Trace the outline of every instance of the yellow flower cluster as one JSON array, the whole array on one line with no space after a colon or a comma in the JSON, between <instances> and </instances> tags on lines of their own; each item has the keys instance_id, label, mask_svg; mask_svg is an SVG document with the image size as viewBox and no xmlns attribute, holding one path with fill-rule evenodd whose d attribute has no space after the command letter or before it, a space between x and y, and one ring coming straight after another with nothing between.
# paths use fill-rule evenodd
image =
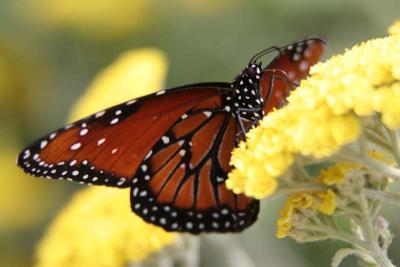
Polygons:
<instances>
[{"instance_id":1,"label":"yellow flower cluster","mask_svg":"<svg viewBox=\"0 0 400 267\"><path fill-rule=\"evenodd\" d=\"M389 27L388 32L391 35L400 34L400 20L397 20L396 23L395 21L391 27Z\"/></svg>"},{"instance_id":2,"label":"yellow flower cluster","mask_svg":"<svg viewBox=\"0 0 400 267\"><path fill-rule=\"evenodd\" d=\"M129 190L99 187L92 187L82 191L76 195L72 201L60 214L49 228L45 238L40 242L37 254L37 267L51 267L55 266L62 267L100 266L117 267L127 266L128 262L140 262L150 254L173 242L177 238L175 234L166 232L160 228L146 223L132 213L129 204Z\"/></svg>"},{"instance_id":3,"label":"yellow flower cluster","mask_svg":"<svg viewBox=\"0 0 400 267\"><path fill-rule=\"evenodd\" d=\"M372 40L352 48L342 55L333 57L325 63L321 63L311 68L311 77L302 81L300 85L288 98L288 105L265 116L259 126L248 133L246 143L239 146L232 155L231 163L235 168L229 175L226 185L236 193L241 193L258 198L266 197L274 192L277 184L276 178L284 173L291 164L295 155L312 156L316 158L328 157L336 152L344 145L355 141L360 135L359 117L370 115L374 112L380 112L384 123L391 128L400 127L400 49L400 35L394 35L386 38Z\"/></svg>"},{"instance_id":4,"label":"yellow flower cluster","mask_svg":"<svg viewBox=\"0 0 400 267\"><path fill-rule=\"evenodd\" d=\"M163 88L164 81L166 76L167 66L167 60L165 56L160 50L146 48L142 49L128 51L122 54L118 59L99 74L97 76L89 87L73 108L69 119L73 121L101 110L128 100L152 93Z\"/></svg>"},{"instance_id":5,"label":"yellow flower cluster","mask_svg":"<svg viewBox=\"0 0 400 267\"><path fill-rule=\"evenodd\" d=\"M351 170L355 169L360 166L357 164L344 162L340 162L326 169L321 170L321 171L318 177L317 176L317 181L318 181L327 185L332 185L341 183L344 179L347 172Z\"/></svg>"},{"instance_id":6,"label":"yellow flower cluster","mask_svg":"<svg viewBox=\"0 0 400 267\"><path fill-rule=\"evenodd\" d=\"M37 179L29 177L18 169L15 163L15 157L18 153L17 147L12 144L12 138L6 134L3 136L7 137L8 145L4 140L0 140L0 178L4 189L0 195L0 231L15 231L34 227L39 223L43 222L48 212L54 208L54 203L48 200L55 197L61 192L50 183L42 183Z\"/></svg>"},{"instance_id":7,"label":"yellow flower cluster","mask_svg":"<svg viewBox=\"0 0 400 267\"><path fill-rule=\"evenodd\" d=\"M284 207L280 213L280 217L277 222L277 232L276 234L278 238L282 238L287 236L291 230L296 227L294 222L293 224L294 215L302 209L310 209L315 212L319 212L328 215L332 215L335 210L336 206L336 196L332 190L329 189L325 192L303 192L294 194L289 197Z\"/></svg>"}]
</instances>

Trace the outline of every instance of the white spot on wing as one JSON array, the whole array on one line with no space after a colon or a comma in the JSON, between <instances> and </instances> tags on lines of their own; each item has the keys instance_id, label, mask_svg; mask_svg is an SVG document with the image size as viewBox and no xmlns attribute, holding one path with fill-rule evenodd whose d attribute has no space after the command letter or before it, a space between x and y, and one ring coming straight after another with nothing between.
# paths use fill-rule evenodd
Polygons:
<instances>
[{"instance_id":1,"label":"white spot on wing","mask_svg":"<svg viewBox=\"0 0 400 267\"><path fill-rule=\"evenodd\" d=\"M47 140L43 140L40 145L41 150L42 149L47 146L48 143Z\"/></svg>"},{"instance_id":2,"label":"white spot on wing","mask_svg":"<svg viewBox=\"0 0 400 267\"><path fill-rule=\"evenodd\" d=\"M109 123L113 125L114 124L118 123L119 119L117 118L115 118Z\"/></svg>"},{"instance_id":3,"label":"white spot on wing","mask_svg":"<svg viewBox=\"0 0 400 267\"><path fill-rule=\"evenodd\" d=\"M160 90L162 91L158 91L156 94L156 95L160 95L165 94L166 90Z\"/></svg>"},{"instance_id":4,"label":"white spot on wing","mask_svg":"<svg viewBox=\"0 0 400 267\"><path fill-rule=\"evenodd\" d=\"M95 118L98 118L104 115L105 113L105 111L101 111L95 114Z\"/></svg>"},{"instance_id":5,"label":"white spot on wing","mask_svg":"<svg viewBox=\"0 0 400 267\"><path fill-rule=\"evenodd\" d=\"M88 133L88 129L86 128L82 129L80 132L80 136L83 136L87 134Z\"/></svg>"},{"instance_id":6,"label":"white spot on wing","mask_svg":"<svg viewBox=\"0 0 400 267\"><path fill-rule=\"evenodd\" d=\"M187 222L186 225L187 230L188 229L192 229L193 227L193 223L191 222Z\"/></svg>"},{"instance_id":7,"label":"white spot on wing","mask_svg":"<svg viewBox=\"0 0 400 267\"><path fill-rule=\"evenodd\" d=\"M208 111L203 111L203 114L208 117L210 117L212 114L212 112Z\"/></svg>"},{"instance_id":8,"label":"white spot on wing","mask_svg":"<svg viewBox=\"0 0 400 267\"><path fill-rule=\"evenodd\" d=\"M97 143L98 146L102 145L105 141L107 139L103 138L101 139L99 139Z\"/></svg>"},{"instance_id":9,"label":"white spot on wing","mask_svg":"<svg viewBox=\"0 0 400 267\"><path fill-rule=\"evenodd\" d=\"M161 138L164 143L164 144L168 144L170 140L171 139L167 136L164 136Z\"/></svg>"},{"instance_id":10,"label":"white spot on wing","mask_svg":"<svg viewBox=\"0 0 400 267\"><path fill-rule=\"evenodd\" d=\"M309 65L309 63L305 60L304 60L300 63L299 67L300 71L304 72L308 69Z\"/></svg>"},{"instance_id":11,"label":"white spot on wing","mask_svg":"<svg viewBox=\"0 0 400 267\"><path fill-rule=\"evenodd\" d=\"M126 178L122 177L122 179L121 177L117 184L117 185L121 186L119 185L122 185L124 182L125 184Z\"/></svg>"},{"instance_id":12,"label":"white spot on wing","mask_svg":"<svg viewBox=\"0 0 400 267\"><path fill-rule=\"evenodd\" d=\"M23 159L26 159L31 155L30 150L29 151L28 149L24 151L24 154Z\"/></svg>"},{"instance_id":13,"label":"white spot on wing","mask_svg":"<svg viewBox=\"0 0 400 267\"><path fill-rule=\"evenodd\" d=\"M74 144L69 148L72 150L76 150L80 148L81 146L81 142L80 144L79 142Z\"/></svg>"},{"instance_id":14,"label":"white spot on wing","mask_svg":"<svg viewBox=\"0 0 400 267\"><path fill-rule=\"evenodd\" d=\"M152 150L150 150L146 156L145 159L148 159L152 154Z\"/></svg>"},{"instance_id":15,"label":"white spot on wing","mask_svg":"<svg viewBox=\"0 0 400 267\"><path fill-rule=\"evenodd\" d=\"M130 105L136 102L136 100L131 100L127 102L126 105Z\"/></svg>"}]
</instances>

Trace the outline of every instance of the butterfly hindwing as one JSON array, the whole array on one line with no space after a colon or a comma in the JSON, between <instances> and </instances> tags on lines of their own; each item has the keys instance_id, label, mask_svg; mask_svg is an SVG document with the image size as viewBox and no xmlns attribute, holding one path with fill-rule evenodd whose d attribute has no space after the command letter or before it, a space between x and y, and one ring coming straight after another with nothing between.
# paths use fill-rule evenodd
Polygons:
<instances>
[{"instance_id":1,"label":"butterfly hindwing","mask_svg":"<svg viewBox=\"0 0 400 267\"><path fill-rule=\"evenodd\" d=\"M259 201L242 195L236 195L226 189L224 183L231 168L229 164L230 154L236 144L237 123L230 113L205 110L201 111L191 110L181 117L171 128L154 146L147 156L134 176L131 189L131 204L132 210L148 222L156 224L167 230L174 231L197 233L202 232L234 232L241 231L249 226L256 220L259 209Z\"/></svg>"}]
</instances>

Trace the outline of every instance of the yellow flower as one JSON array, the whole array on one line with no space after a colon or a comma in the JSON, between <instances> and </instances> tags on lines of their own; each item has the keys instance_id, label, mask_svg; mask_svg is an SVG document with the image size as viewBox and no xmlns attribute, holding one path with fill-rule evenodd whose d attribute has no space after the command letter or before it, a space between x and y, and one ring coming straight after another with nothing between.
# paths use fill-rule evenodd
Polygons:
<instances>
[{"instance_id":1,"label":"yellow flower","mask_svg":"<svg viewBox=\"0 0 400 267\"><path fill-rule=\"evenodd\" d=\"M49 200L60 193L51 183L42 183L37 179L29 177L19 170L15 163L15 158L18 153L17 148L12 145L1 140L0 144L1 148L0 153L0 178L2 185L6 190L2 190L0 197L0 230L5 231L25 229L43 221L47 214L55 206ZM9 138L7 141L10 142Z\"/></svg>"},{"instance_id":2,"label":"yellow flower","mask_svg":"<svg viewBox=\"0 0 400 267\"><path fill-rule=\"evenodd\" d=\"M376 110L382 113L382 120L390 129L395 129L400 127L400 111L399 107L400 105L400 83L396 83L391 85L390 85L380 89L376 92L376 96L374 99L374 105ZM399 40L400 42L400 37Z\"/></svg>"},{"instance_id":3,"label":"yellow flower","mask_svg":"<svg viewBox=\"0 0 400 267\"><path fill-rule=\"evenodd\" d=\"M60 267L101 266L118 267L126 266L130 262L139 262L143 260L150 254L173 242L176 236L175 234L166 232L160 228L146 223L131 212L129 201L129 190L100 187L92 187L83 190L75 195L73 199L50 226L44 239L40 242L37 254L37 267L56 266Z\"/></svg>"},{"instance_id":4,"label":"yellow flower","mask_svg":"<svg viewBox=\"0 0 400 267\"><path fill-rule=\"evenodd\" d=\"M341 147L357 140L360 135L360 118L371 115L375 112L381 113L383 122L388 127L394 129L400 127L400 58L400 35L393 35L386 38L372 40L356 46L341 55L333 57L326 62L318 64L311 69L311 76L307 79L302 81L300 85L288 98L288 104L284 107L271 113L264 117L259 126L248 133L246 143L235 150L232 156L231 163L235 168L229 175L225 185L235 192L243 192L251 197L262 198L271 195L277 187L276 179L287 171L296 155L310 156L316 158L322 158L330 156L339 151Z\"/></svg>"},{"instance_id":5,"label":"yellow flower","mask_svg":"<svg viewBox=\"0 0 400 267\"><path fill-rule=\"evenodd\" d=\"M289 196L284 207L280 213L280 217L277 222L277 230L276 237L281 238L286 237L292 229L296 227L296 222L294 222L294 215L299 212L300 209L307 209L327 215L332 215L335 210L336 206L336 195L329 189L325 192L303 192L294 194Z\"/></svg>"},{"instance_id":6,"label":"yellow flower","mask_svg":"<svg viewBox=\"0 0 400 267\"><path fill-rule=\"evenodd\" d=\"M322 170L317 178L317 181L321 182L327 185L332 185L341 183L344 179L347 172L351 170L355 169L360 166L359 165L351 163L344 162L340 162L326 169Z\"/></svg>"},{"instance_id":7,"label":"yellow flower","mask_svg":"<svg viewBox=\"0 0 400 267\"><path fill-rule=\"evenodd\" d=\"M388 31L390 35L400 34L400 20L395 21L389 28Z\"/></svg>"},{"instance_id":8,"label":"yellow flower","mask_svg":"<svg viewBox=\"0 0 400 267\"><path fill-rule=\"evenodd\" d=\"M314 209L317 210L323 214L329 215L333 214L336 208L336 196L334 192L330 189L329 189L325 192L318 192L314 193L315 197L315 204Z\"/></svg>"},{"instance_id":9,"label":"yellow flower","mask_svg":"<svg viewBox=\"0 0 400 267\"><path fill-rule=\"evenodd\" d=\"M368 152L368 154L370 157L388 165L393 165L395 164L395 160L389 155L385 153L379 151L373 150L372 150Z\"/></svg>"},{"instance_id":10,"label":"yellow flower","mask_svg":"<svg viewBox=\"0 0 400 267\"><path fill-rule=\"evenodd\" d=\"M78 101L73 108L69 119L73 121L101 110L128 100L152 93L162 89L167 69L167 59L161 51L154 49L139 49L125 52L112 64L104 70L97 76L81 98Z\"/></svg>"},{"instance_id":11,"label":"yellow flower","mask_svg":"<svg viewBox=\"0 0 400 267\"><path fill-rule=\"evenodd\" d=\"M88 0L84 1L74 0L36 0L31 3L33 9L37 15L37 19L43 20L53 27L72 28L86 35L108 39L126 35L130 33L134 30L140 27L148 16L148 10L151 2L144 0Z\"/></svg>"},{"instance_id":12,"label":"yellow flower","mask_svg":"<svg viewBox=\"0 0 400 267\"><path fill-rule=\"evenodd\" d=\"M168 233L158 227L146 223L131 211L128 190L99 187L84 190L79 193L53 223L40 244L37 255L38 267L57 266L107 266L111 267L126 266L130 262L139 262L143 260L150 254L173 242L176 238L176 234ZM96 77L94 82L72 110L71 121L82 117L115 104L150 93L162 88L166 70L166 58L160 51L151 49L143 49L125 53L113 64Z\"/></svg>"}]
</instances>

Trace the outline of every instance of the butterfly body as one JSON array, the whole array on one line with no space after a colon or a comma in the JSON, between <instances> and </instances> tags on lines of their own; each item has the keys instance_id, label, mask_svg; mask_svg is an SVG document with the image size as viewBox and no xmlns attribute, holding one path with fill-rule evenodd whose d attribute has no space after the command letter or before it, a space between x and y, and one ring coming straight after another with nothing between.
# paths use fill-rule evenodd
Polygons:
<instances>
[{"instance_id":1,"label":"butterfly body","mask_svg":"<svg viewBox=\"0 0 400 267\"><path fill-rule=\"evenodd\" d=\"M259 201L241 194L235 194L227 189L224 183L231 168L229 164L231 151L237 146L249 127L256 124L269 110L284 104L285 97L292 88L291 82L306 76L310 65L315 64L322 52L323 41L319 39L310 39L280 49L280 53L270 64L263 68L259 62L252 60L242 72L230 83L211 83L193 84L160 91L154 94L131 100L99 112L52 132L36 141L21 152L17 160L19 166L31 175L53 179L64 179L90 184L131 188L130 198L132 211L148 222L158 225L169 231L189 232L195 234L203 232L239 232L251 225L257 218L259 210ZM310 52L312 56L305 57L306 50ZM307 64L307 68L300 69L302 63Z\"/></svg>"}]
</instances>

